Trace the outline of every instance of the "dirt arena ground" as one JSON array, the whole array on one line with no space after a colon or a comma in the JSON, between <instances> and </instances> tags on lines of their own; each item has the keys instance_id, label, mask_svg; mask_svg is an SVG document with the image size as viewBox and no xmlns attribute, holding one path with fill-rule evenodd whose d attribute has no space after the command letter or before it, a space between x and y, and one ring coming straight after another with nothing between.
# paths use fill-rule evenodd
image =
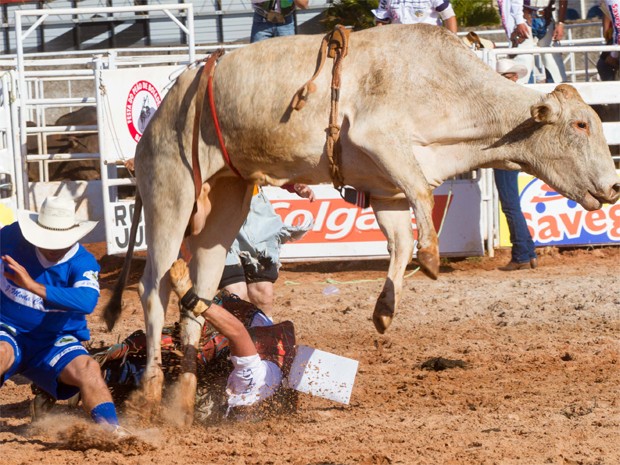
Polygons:
<instances>
[{"instance_id":1,"label":"dirt arena ground","mask_svg":"<svg viewBox=\"0 0 620 465\"><path fill-rule=\"evenodd\" d=\"M358 360L360 365L350 405L346 406L302 394L298 414L250 423L227 423L183 429L164 423L145 428L130 418L123 419L138 437L115 443L98 436L81 411L61 405L53 416L36 426L29 421L30 387L20 380L7 382L0 392L0 461L1 465L50 464L163 465L222 464L289 464L302 465L355 464L374 465L397 464L519 464L614 465L620 463L620 342L620 296L617 277L620 247L585 250L545 249L538 270L506 273L496 270L509 259L505 250L492 259L444 260L440 280L433 282L418 272L406 278L403 299L391 330L385 336L375 333L370 316L387 267L387 262L286 265L276 286L276 320L291 319L296 325L298 342ZM106 333L99 315L117 275L121 259L102 256L102 299L90 321L94 344L115 342L144 325L136 287L143 263L136 261L122 319L113 333ZM435 357L464 361L464 366L437 371L421 367L425 361ZM172 303L166 319L173 322L179 315ZM323 295L327 286L335 286L339 293ZM92 247L101 259L101 247Z\"/></svg>"}]
</instances>

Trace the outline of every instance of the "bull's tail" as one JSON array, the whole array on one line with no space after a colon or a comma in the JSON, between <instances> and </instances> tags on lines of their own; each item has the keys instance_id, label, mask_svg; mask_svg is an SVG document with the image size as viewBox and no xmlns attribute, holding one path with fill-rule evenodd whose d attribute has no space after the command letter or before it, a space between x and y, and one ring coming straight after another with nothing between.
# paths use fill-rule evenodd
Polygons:
<instances>
[{"instance_id":1,"label":"bull's tail","mask_svg":"<svg viewBox=\"0 0 620 465\"><path fill-rule=\"evenodd\" d=\"M122 311L122 295L128 279L135 245L138 228L142 211L142 201L138 190L135 199L134 213L131 227L128 247L122 269L116 284L112 295L104 310L103 318L107 326L108 330L112 330Z\"/></svg>"}]
</instances>

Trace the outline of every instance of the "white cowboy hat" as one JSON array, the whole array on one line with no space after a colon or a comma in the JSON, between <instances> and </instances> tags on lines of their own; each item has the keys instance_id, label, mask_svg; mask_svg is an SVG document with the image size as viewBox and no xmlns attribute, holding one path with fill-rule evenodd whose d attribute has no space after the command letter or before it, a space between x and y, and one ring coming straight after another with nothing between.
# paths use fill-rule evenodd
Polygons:
<instances>
[{"instance_id":1,"label":"white cowboy hat","mask_svg":"<svg viewBox=\"0 0 620 465\"><path fill-rule=\"evenodd\" d=\"M527 73L527 67L511 59L499 59L496 64L496 71L500 74L512 73L516 73L519 79L525 77Z\"/></svg>"},{"instance_id":2,"label":"white cowboy hat","mask_svg":"<svg viewBox=\"0 0 620 465\"><path fill-rule=\"evenodd\" d=\"M91 231L97 226L98 221L85 221L78 223L75 216L75 203L72 199L53 196L49 196L43 201L39 213L26 210L18 210L17 216L22 233L26 240L37 247L52 250L64 249L70 247Z\"/></svg>"},{"instance_id":3,"label":"white cowboy hat","mask_svg":"<svg viewBox=\"0 0 620 465\"><path fill-rule=\"evenodd\" d=\"M495 48L495 44L491 40L485 39L481 37L476 33L474 31L470 31L467 35L462 37L462 40L468 48L474 48L474 50L483 49L491 49Z\"/></svg>"}]
</instances>

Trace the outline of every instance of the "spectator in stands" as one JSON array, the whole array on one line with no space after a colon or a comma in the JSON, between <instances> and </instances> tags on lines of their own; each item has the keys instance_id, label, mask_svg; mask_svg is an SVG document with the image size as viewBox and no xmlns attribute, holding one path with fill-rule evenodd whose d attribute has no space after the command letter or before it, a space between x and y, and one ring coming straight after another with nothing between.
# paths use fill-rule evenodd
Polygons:
<instances>
[{"instance_id":1,"label":"spectator in stands","mask_svg":"<svg viewBox=\"0 0 620 465\"><path fill-rule=\"evenodd\" d=\"M536 268L538 263L534 244L525 219L521 209L518 185L518 171L494 169L494 176L501 206L507 221L512 245L511 260L506 266L499 268L503 271L511 271ZM516 60L502 59L497 62L496 69L499 74L515 82L527 75L527 68Z\"/></svg>"},{"instance_id":2,"label":"spectator in stands","mask_svg":"<svg viewBox=\"0 0 620 465\"><path fill-rule=\"evenodd\" d=\"M524 0L507 0L497 0L499 8L502 24L512 47L527 48L533 48L537 46L548 46L553 41L561 40L564 33L564 21L566 17L567 5L567 0L559 0L559 19L558 23L553 23L553 13L555 0ZM566 75L560 54L544 54L543 63L551 79L555 82L561 82L566 80ZM533 82L534 56L529 55L519 55L514 59L527 67L528 73L518 82L522 83Z\"/></svg>"},{"instance_id":3,"label":"spectator in stands","mask_svg":"<svg viewBox=\"0 0 620 465\"><path fill-rule=\"evenodd\" d=\"M533 48L534 46L530 29L527 25L524 15L524 9L523 0L497 0L501 21L511 47ZM514 60L525 66L527 71L524 77L519 79L519 83L527 83L534 67L534 60L532 55L518 55Z\"/></svg>"},{"instance_id":4,"label":"spectator in stands","mask_svg":"<svg viewBox=\"0 0 620 465\"><path fill-rule=\"evenodd\" d=\"M536 45L540 47L549 47L555 42L562 40L564 36L564 22L566 19L568 0L525 0L524 7L524 17L531 30L533 40ZM567 80L564 64L560 53L555 53L551 54L542 54L542 63L545 69L547 82L552 82L559 83ZM554 12L556 4L558 5L557 23L554 18Z\"/></svg>"},{"instance_id":5,"label":"spectator in stands","mask_svg":"<svg viewBox=\"0 0 620 465\"><path fill-rule=\"evenodd\" d=\"M380 0L378 8L372 10L377 25L391 24L411 24L424 23L436 25L443 25L453 33L457 33L457 19L449 0Z\"/></svg>"},{"instance_id":6,"label":"spectator in stands","mask_svg":"<svg viewBox=\"0 0 620 465\"><path fill-rule=\"evenodd\" d=\"M603 34L607 45L620 45L620 0L602 0L600 9L603 11ZM612 52L602 52L597 63L597 68L601 81L610 81L619 79L618 72L620 67L619 62L619 52L616 51Z\"/></svg>"},{"instance_id":7,"label":"spectator in stands","mask_svg":"<svg viewBox=\"0 0 620 465\"><path fill-rule=\"evenodd\" d=\"M256 0L252 0L254 11L254 15L250 39L251 43L279 36L295 35L294 13L297 8L302 9L306 9L308 5L308 0L268 0L264 1Z\"/></svg>"},{"instance_id":8,"label":"spectator in stands","mask_svg":"<svg viewBox=\"0 0 620 465\"><path fill-rule=\"evenodd\" d=\"M70 198L49 197L44 200L39 213L22 210L18 211L18 221L0 230L0 386L13 375L21 374L48 393L41 404L34 404L33 413L35 418L57 399L68 399L79 392L86 410L96 422L119 435L125 435L126 431L120 427L115 408L109 391L102 377L99 367L79 341L89 341L90 335L85 316L93 312L99 297L98 273L99 267L96 258L77 242L93 229L97 223L92 221L78 222L75 217L75 204Z\"/></svg>"},{"instance_id":9,"label":"spectator in stands","mask_svg":"<svg viewBox=\"0 0 620 465\"><path fill-rule=\"evenodd\" d=\"M556 0L526 0L526 5L523 0L497 0L504 29L512 47L527 48L533 48L537 46L548 46L553 41L561 40L564 35L564 21L566 17L567 0L559 0L559 19L557 23L553 23L553 11ZM561 54L543 54L543 64L553 82L561 82L567 80ZM529 72L518 82L522 84L533 81L534 55L519 55L514 59L525 66Z\"/></svg>"}]
</instances>

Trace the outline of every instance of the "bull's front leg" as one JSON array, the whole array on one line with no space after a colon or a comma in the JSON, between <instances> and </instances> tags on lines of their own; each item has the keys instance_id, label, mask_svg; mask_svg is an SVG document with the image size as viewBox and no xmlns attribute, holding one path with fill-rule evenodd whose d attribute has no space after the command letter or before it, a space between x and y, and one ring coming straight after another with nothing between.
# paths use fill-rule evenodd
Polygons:
<instances>
[{"instance_id":1,"label":"bull's front leg","mask_svg":"<svg viewBox=\"0 0 620 465\"><path fill-rule=\"evenodd\" d=\"M147 343L147 360L145 372L142 378L140 391L132 403L140 416L150 419L156 416L160 410L164 377L162 369L161 336L170 294L169 269L176 258L183 239L184 227L183 222L178 218L189 218L192 206L192 192L191 188L184 191L171 189L170 192L175 192L175 196L166 196L148 189L151 186L147 183L140 186L140 190L148 199L157 199L144 204L145 214L145 229L148 246L145 270L139 286L139 291L145 316Z\"/></svg>"},{"instance_id":2,"label":"bull's front leg","mask_svg":"<svg viewBox=\"0 0 620 465\"><path fill-rule=\"evenodd\" d=\"M142 301L146 326L147 346L147 357L145 370L141 380L141 388L138 394L132 398L131 405L135 413L149 422L158 416L161 404L164 377L162 369L161 346L161 336L164 323L165 304L161 304L168 301L169 287L167 280L162 284L159 279L150 281L152 274L152 266L147 258L147 266L142 280L139 286L139 291ZM154 286L145 287L145 283L154 282Z\"/></svg>"},{"instance_id":3,"label":"bull's front leg","mask_svg":"<svg viewBox=\"0 0 620 465\"><path fill-rule=\"evenodd\" d=\"M422 270L425 274L433 279L437 279L439 274L440 262L438 236L432 220L432 212L434 204L434 197L430 188L426 188L422 191L418 190L415 194L411 194L404 190L412 206L415 216L418 235L418 250L416 256Z\"/></svg>"},{"instance_id":4,"label":"bull's front leg","mask_svg":"<svg viewBox=\"0 0 620 465\"><path fill-rule=\"evenodd\" d=\"M373 322L378 332L383 334L391 324L395 310L399 303L401 298L404 273L407 265L411 259L414 246L409 205L406 199L387 200L376 198L371 198L371 203L380 227L387 239L390 256L390 261L387 278L382 291L376 303L373 315Z\"/></svg>"},{"instance_id":5,"label":"bull's front leg","mask_svg":"<svg viewBox=\"0 0 620 465\"><path fill-rule=\"evenodd\" d=\"M363 119L357 121L355 127L350 127L343 123L343 152L350 149L354 154L360 150L371 158L391 184L404 193L415 214L418 233L418 249L417 258L423 272L433 279L437 279L440 265L438 239L432 220L433 195L431 187L413 153L411 142L399 139L396 127L388 133L376 127L374 119ZM345 169L345 180L348 175ZM347 144L352 144L353 149Z\"/></svg>"}]
</instances>

